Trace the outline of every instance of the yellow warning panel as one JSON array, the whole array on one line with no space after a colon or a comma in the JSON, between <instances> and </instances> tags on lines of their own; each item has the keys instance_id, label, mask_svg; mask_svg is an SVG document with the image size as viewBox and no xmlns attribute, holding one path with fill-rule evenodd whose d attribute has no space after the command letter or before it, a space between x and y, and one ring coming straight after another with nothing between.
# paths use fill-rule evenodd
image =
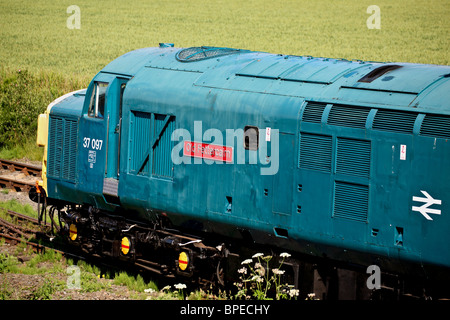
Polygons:
<instances>
[{"instance_id":1,"label":"yellow warning panel","mask_svg":"<svg viewBox=\"0 0 450 320\"><path fill-rule=\"evenodd\" d=\"M121 243L121 250L124 255L128 254L128 253L130 249L130 241L128 237L123 237Z\"/></svg>"},{"instance_id":2,"label":"yellow warning panel","mask_svg":"<svg viewBox=\"0 0 450 320\"><path fill-rule=\"evenodd\" d=\"M73 241L75 241L77 238L77 228L75 224L71 224L69 230L69 238Z\"/></svg>"},{"instance_id":3,"label":"yellow warning panel","mask_svg":"<svg viewBox=\"0 0 450 320\"><path fill-rule=\"evenodd\" d=\"M183 271L186 270L189 261L188 256L186 253L187 252L181 252L179 255L179 261L178 259L179 265L179 269Z\"/></svg>"}]
</instances>

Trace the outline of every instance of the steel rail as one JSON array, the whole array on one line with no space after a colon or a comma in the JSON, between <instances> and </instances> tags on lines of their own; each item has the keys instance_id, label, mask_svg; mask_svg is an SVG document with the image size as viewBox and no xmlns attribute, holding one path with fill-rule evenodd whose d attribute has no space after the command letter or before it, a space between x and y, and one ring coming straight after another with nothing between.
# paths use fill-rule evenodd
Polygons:
<instances>
[{"instance_id":1,"label":"steel rail","mask_svg":"<svg viewBox=\"0 0 450 320\"><path fill-rule=\"evenodd\" d=\"M0 210L4 210L8 215L15 217L20 220L27 220L37 225L39 225L39 222L37 218L34 218L27 215L23 214L4 208L0 207ZM51 225L47 222L46 225L49 226ZM43 223L42 221L41 223Z\"/></svg>"},{"instance_id":2,"label":"steel rail","mask_svg":"<svg viewBox=\"0 0 450 320\"><path fill-rule=\"evenodd\" d=\"M36 237L40 234L42 235L41 231L28 229L26 231L30 233L28 234L19 230L20 229L27 229L23 227L18 225L15 225L1 218L0 219L0 238L4 238L7 243L13 243L11 244L20 243L24 243L29 246L31 246L36 253L42 252L46 250L52 250L61 254L64 256L69 256L76 257L80 259L85 259L85 258L75 254L54 248L39 243L28 241L35 237ZM22 217L23 215L10 211L12 214L17 214ZM32 222L35 219L30 218ZM22 237L15 236L17 235ZM37 225L37 219L36 222Z\"/></svg>"},{"instance_id":3,"label":"steel rail","mask_svg":"<svg viewBox=\"0 0 450 320\"><path fill-rule=\"evenodd\" d=\"M20 171L26 174L27 175L40 176L42 171L42 167L43 166L24 163L19 162L10 160L0 159L0 168L7 169L11 171Z\"/></svg>"},{"instance_id":4,"label":"steel rail","mask_svg":"<svg viewBox=\"0 0 450 320\"><path fill-rule=\"evenodd\" d=\"M26 192L30 190L31 188L35 186L35 183L34 183L27 181L22 181L7 177L8 176L0 176L0 188L6 188L13 189L19 192L20 191Z\"/></svg>"}]
</instances>

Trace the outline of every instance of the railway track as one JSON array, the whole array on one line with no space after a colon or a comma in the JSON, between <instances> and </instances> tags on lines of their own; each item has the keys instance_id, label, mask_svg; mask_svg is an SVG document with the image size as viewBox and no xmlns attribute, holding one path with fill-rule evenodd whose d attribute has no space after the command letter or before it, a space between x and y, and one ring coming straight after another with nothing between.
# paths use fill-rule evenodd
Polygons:
<instances>
[{"instance_id":1,"label":"railway track","mask_svg":"<svg viewBox=\"0 0 450 320\"><path fill-rule=\"evenodd\" d=\"M0 168L5 169L7 169L11 171L20 171L28 175L36 176L37 177L41 175L42 167L39 165L28 164L9 160L1 159L0 160Z\"/></svg>"},{"instance_id":2,"label":"railway track","mask_svg":"<svg viewBox=\"0 0 450 320\"><path fill-rule=\"evenodd\" d=\"M36 180L40 178L42 166L3 159L0 159L0 188L11 189L20 192L28 192L31 187L35 186ZM25 242L29 246L33 247L35 251L42 251L44 246L29 241L39 232L39 224L38 220L33 218L13 211L0 208L2 210L19 222L26 222L27 227L9 222L6 219L0 218L0 238L4 238L6 242L11 243Z\"/></svg>"},{"instance_id":3,"label":"railway track","mask_svg":"<svg viewBox=\"0 0 450 320\"><path fill-rule=\"evenodd\" d=\"M13 189L16 191L21 192L19 191L25 192L29 191L34 185L35 187L35 183L29 181L25 181L19 180L13 178L2 176L0 176L0 188Z\"/></svg>"},{"instance_id":4,"label":"railway track","mask_svg":"<svg viewBox=\"0 0 450 320\"><path fill-rule=\"evenodd\" d=\"M48 234L51 227L51 223L39 223L38 219L16 212L2 208L0 208L0 211L4 211L8 215L14 219L17 223L13 223L3 218L0 218L0 238L5 240L5 242L14 245L19 243L23 243L32 248L34 252L39 253L45 252L45 250L53 250L65 256L76 257L81 260L85 258L60 248L58 249L52 246L45 245L45 243L50 244L51 240L51 236ZM37 243L40 239L42 243Z\"/></svg>"},{"instance_id":5,"label":"railway track","mask_svg":"<svg viewBox=\"0 0 450 320\"><path fill-rule=\"evenodd\" d=\"M48 222L41 221L41 224L37 219L9 210L0 207L0 210L12 217L14 222L11 222L6 219L0 217L0 239L4 239L5 242L15 246L19 243L23 243L32 248L35 253L42 253L46 250L53 250L66 257L92 261L99 264L110 268L135 270L146 271L151 273L155 277L160 277L169 280L175 280L175 275L171 274L165 274L162 270L161 265L144 259L138 259L129 265L125 266L119 262L115 263L104 259L96 255L86 256L84 252L67 246L54 238L51 232L52 224ZM211 279L198 279L198 286L210 287ZM56 223L52 226L56 227Z\"/></svg>"},{"instance_id":6,"label":"railway track","mask_svg":"<svg viewBox=\"0 0 450 320\"><path fill-rule=\"evenodd\" d=\"M30 240L39 238L42 234L42 227L46 228L50 225L46 224L42 224L40 225L37 219L6 209L0 207L0 210L4 211L7 215L13 217L13 219L21 223L13 223L4 218L0 218L0 238L3 238L7 243L14 244L21 243L19 242L25 243L29 246L31 246L36 252L40 252L46 247L38 243L30 241Z\"/></svg>"},{"instance_id":7,"label":"railway track","mask_svg":"<svg viewBox=\"0 0 450 320\"><path fill-rule=\"evenodd\" d=\"M38 165L28 164L10 160L0 159L0 188L12 189L19 192L28 192L35 184L37 179L40 179L42 167Z\"/></svg>"}]
</instances>

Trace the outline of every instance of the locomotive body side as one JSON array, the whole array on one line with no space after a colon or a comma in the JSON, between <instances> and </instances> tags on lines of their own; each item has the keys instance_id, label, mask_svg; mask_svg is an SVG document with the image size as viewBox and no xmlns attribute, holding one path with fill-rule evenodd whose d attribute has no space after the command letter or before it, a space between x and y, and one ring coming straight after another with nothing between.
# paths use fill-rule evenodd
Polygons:
<instances>
[{"instance_id":1,"label":"locomotive body side","mask_svg":"<svg viewBox=\"0 0 450 320\"><path fill-rule=\"evenodd\" d=\"M450 221L450 188L447 181L450 176L450 110L448 105L450 88L450 67L412 64L392 64L277 55L244 51L219 51L206 59L196 59L195 47L189 53L171 46L138 50L118 58L99 72L86 90L84 102L72 97L57 103L49 113L46 196L59 201L90 206L128 218L150 221L162 215L182 230L271 246L280 250L327 258L348 264L379 265L384 271L411 274L445 276L450 266L450 256L445 249ZM258 140L245 140L252 132L257 134Z\"/></svg>"}]
</instances>

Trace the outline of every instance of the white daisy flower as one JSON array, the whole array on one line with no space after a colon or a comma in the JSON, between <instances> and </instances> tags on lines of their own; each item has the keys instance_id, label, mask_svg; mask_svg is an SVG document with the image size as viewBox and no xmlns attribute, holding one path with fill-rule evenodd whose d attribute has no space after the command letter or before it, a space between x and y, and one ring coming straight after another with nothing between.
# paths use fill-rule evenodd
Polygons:
<instances>
[{"instance_id":1,"label":"white daisy flower","mask_svg":"<svg viewBox=\"0 0 450 320\"><path fill-rule=\"evenodd\" d=\"M273 269L272 268L272 272L277 275L283 275L285 272L285 270Z\"/></svg>"},{"instance_id":2,"label":"white daisy flower","mask_svg":"<svg viewBox=\"0 0 450 320\"><path fill-rule=\"evenodd\" d=\"M179 290L182 289L184 289L188 287L184 284L180 283L179 284L175 284L174 287Z\"/></svg>"}]
</instances>

